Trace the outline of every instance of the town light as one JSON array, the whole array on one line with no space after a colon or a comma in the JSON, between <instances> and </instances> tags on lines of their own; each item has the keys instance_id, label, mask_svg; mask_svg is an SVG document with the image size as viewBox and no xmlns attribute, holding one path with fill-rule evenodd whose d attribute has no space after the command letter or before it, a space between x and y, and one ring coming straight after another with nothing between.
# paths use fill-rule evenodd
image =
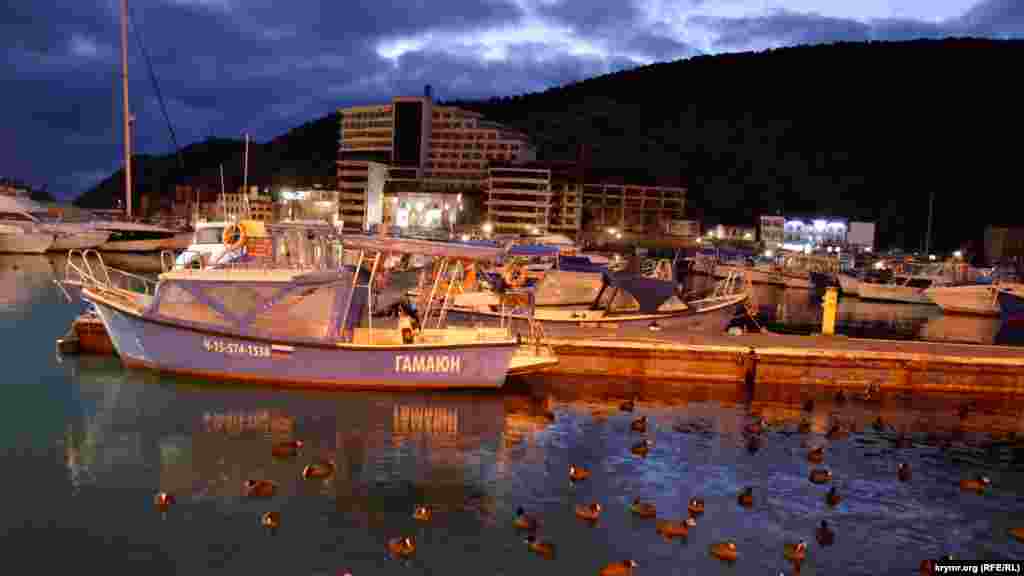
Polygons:
<instances>
[{"instance_id":1,"label":"town light","mask_svg":"<svg viewBox=\"0 0 1024 576\"><path fill-rule=\"evenodd\" d=\"M745 232L744 238L747 240L751 240L752 238L752 234L748 232L746 234Z\"/></svg>"},{"instance_id":2,"label":"town light","mask_svg":"<svg viewBox=\"0 0 1024 576\"><path fill-rule=\"evenodd\" d=\"M422 212L424 209L425 205L423 201L418 201L416 204L416 210Z\"/></svg>"},{"instance_id":3,"label":"town light","mask_svg":"<svg viewBox=\"0 0 1024 576\"><path fill-rule=\"evenodd\" d=\"M607 229L608 234L613 235L613 236L617 234L617 229L613 227Z\"/></svg>"},{"instance_id":4,"label":"town light","mask_svg":"<svg viewBox=\"0 0 1024 576\"><path fill-rule=\"evenodd\" d=\"M957 250L953 252L953 254L954 258L961 259L963 256L963 254L961 250Z\"/></svg>"},{"instance_id":5,"label":"town light","mask_svg":"<svg viewBox=\"0 0 1024 576\"><path fill-rule=\"evenodd\" d=\"M934 261L937 259L936 256L937 255L931 254L929 256L929 260Z\"/></svg>"},{"instance_id":6,"label":"town light","mask_svg":"<svg viewBox=\"0 0 1024 576\"><path fill-rule=\"evenodd\" d=\"M464 243L465 242L469 241L470 237L468 234L463 234L461 235L461 239Z\"/></svg>"},{"instance_id":7,"label":"town light","mask_svg":"<svg viewBox=\"0 0 1024 576\"><path fill-rule=\"evenodd\" d=\"M766 250L764 253L764 257L768 258L772 258L774 254L772 250Z\"/></svg>"},{"instance_id":8,"label":"town light","mask_svg":"<svg viewBox=\"0 0 1024 576\"><path fill-rule=\"evenodd\" d=\"M827 220L813 220L812 223L815 231L819 232L823 232L827 227Z\"/></svg>"},{"instance_id":9,"label":"town light","mask_svg":"<svg viewBox=\"0 0 1024 576\"><path fill-rule=\"evenodd\" d=\"M483 224L482 229L486 234L490 234L493 230L493 225L489 222Z\"/></svg>"},{"instance_id":10,"label":"town light","mask_svg":"<svg viewBox=\"0 0 1024 576\"><path fill-rule=\"evenodd\" d=\"M864 251L867 253L871 253L872 251L872 247L870 246L868 246L864 248Z\"/></svg>"},{"instance_id":11,"label":"town light","mask_svg":"<svg viewBox=\"0 0 1024 576\"><path fill-rule=\"evenodd\" d=\"M620 239L622 238L622 234L618 232L617 231L615 235L616 239Z\"/></svg>"}]
</instances>

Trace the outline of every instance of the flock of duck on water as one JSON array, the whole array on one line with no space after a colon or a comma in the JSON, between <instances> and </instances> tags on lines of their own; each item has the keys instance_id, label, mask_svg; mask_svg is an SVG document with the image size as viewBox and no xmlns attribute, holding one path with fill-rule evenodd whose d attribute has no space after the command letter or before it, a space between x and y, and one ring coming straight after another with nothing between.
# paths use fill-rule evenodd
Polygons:
<instances>
[{"instance_id":1,"label":"flock of duck on water","mask_svg":"<svg viewBox=\"0 0 1024 576\"><path fill-rule=\"evenodd\" d=\"M684 520L660 519L653 503L635 499L629 508L638 518L655 519L655 532L668 540L686 538L704 512L704 500L695 496L688 501L688 517ZM524 542L529 550L548 560L555 558L555 545L536 536L542 521L519 506L513 521L514 527L525 534ZM757 417L745 425L743 431L747 450L752 454L759 450L770 424L763 418ZM269 499L275 495L278 485L274 481L249 479L242 485L242 493L246 498ZM413 536L401 536L388 539L386 548L391 557L407 560L416 554L416 542ZM726 540L709 545L709 554L729 564L738 561L739 551L735 540ZM304 467L301 474L302 479L323 479L331 477L335 471L334 461L321 459ZM792 564L795 573L799 574L807 549L806 541L783 544L783 557ZM639 565L635 560L627 559L606 565L599 571L599 576L630 576ZM601 504L594 502L575 505L575 517L588 524L596 525L603 509ZM302 440L289 440L272 446L272 456L279 459L294 458L304 446ZM992 484L987 477L980 475L974 478L960 480L959 487L964 492L983 493ZM835 540L835 533L826 520L822 520L815 533L816 540L821 547L831 546ZM708 422L677 423L672 429L681 433L706 433L711 430ZM589 470L574 464L567 467L570 487L585 481L592 475ZM156 509L165 515L175 503L175 496L166 492L158 492L154 498ZM261 525L271 533L275 533L281 524L280 512L265 512L260 519ZM820 485L832 482L832 472L823 466L811 469L809 482ZM824 436L832 442L848 437L849 428L839 422L833 422ZM426 505L418 505L413 510L412 519L424 523L432 521L432 509ZM747 486L737 495L737 503L744 508L753 508L753 489ZM823 464L825 457L825 445L808 449L807 460L813 464ZM644 439L632 445L631 453L644 458L654 445L650 440ZM833 484L823 498L827 506L836 507L843 498ZM904 461L897 465L897 480L908 483L912 477L911 466ZM631 431L647 433L648 420L645 415L631 421ZM921 562L920 574L930 576L935 573L935 560L928 559ZM625 412L634 412L638 398L621 403L619 409ZM896 446L905 448L911 445L910 438L901 433L895 440ZM810 419L803 417L797 430L803 434L810 433ZM1024 543L1024 526L1008 531L1017 540ZM872 425L875 430L881 432L890 429L879 416ZM960 419L965 419L970 405L964 404L959 410ZM803 407L806 412L813 412L814 400L807 400ZM846 402L845 394L841 391L836 394L836 402ZM549 420L554 420L555 414L549 410L545 413ZM870 389L862 400L872 395ZM950 555L942 560L953 560ZM599 419L605 415L595 413Z\"/></svg>"}]
</instances>

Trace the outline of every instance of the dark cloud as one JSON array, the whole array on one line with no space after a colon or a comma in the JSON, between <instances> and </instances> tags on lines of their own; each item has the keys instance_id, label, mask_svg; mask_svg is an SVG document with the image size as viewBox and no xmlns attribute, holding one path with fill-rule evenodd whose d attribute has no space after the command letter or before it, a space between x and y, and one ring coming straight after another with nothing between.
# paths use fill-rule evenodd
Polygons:
<instances>
[{"instance_id":1,"label":"dark cloud","mask_svg":"<svg viewBox=\"0 0 1024 576\"><path fill-rule=\"evenodd\" d=\"M741 18L718 18L698 17L690 18L691 22L711 29L716 35L714 42L716 48L731 50L766 44L771 45L812 44L842 41L862 41L870 39L871 26L854 20L826 17L818 15L797 13L783 10L774 12L766 16Z\"/></svg>"},{"instance_id":2,"label":"dark cloud","mask_svg":"<svg viewBox=\"0 0 1024 576\"><path fill-rule=\"evenodd\" d=\"M1024 3L1019 0L983 0L970 10L959 20L958 24L966 33L990 37L1019 38L1024 36Z\"/></svg>"},{"instance_id":3,"label":"dark cloud","mask_svg":"<svg viewBox=\"0 0 1024 576\"><path fill-rule=\"evenodd\" d=\"M637 4L637 0L625 0L614 2L583 0L563 0L554 4L541 4L536 7L539 16L572 27L575 32L582 34L587 34L610 29L630 29L641 17L641 13Z\"/></svg>"}]
</instances>

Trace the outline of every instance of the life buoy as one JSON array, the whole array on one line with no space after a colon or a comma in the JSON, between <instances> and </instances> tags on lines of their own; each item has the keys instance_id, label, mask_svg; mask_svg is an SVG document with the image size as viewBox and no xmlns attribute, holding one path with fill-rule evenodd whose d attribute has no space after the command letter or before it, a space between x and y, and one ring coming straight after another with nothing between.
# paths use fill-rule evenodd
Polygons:
<instances>
[{"instance_id":1,"label":"life buoy","mask_svg":"<svg viewBox=\"0 0 1024 576\"><path fill-rule=\"evenodd\" d=\"M504 272L503 277L504 281L510 286L516 287L517 286L521 286L524 281L524 272L521 265L509 265Z\"/></svg>"},{"instance_id":2,"label":"life buoy","mask_svg":"<svg viewBox=\"0 0 1024 576\"><path fill-rule=\"evenodd\" d=\"M247 238L247 233L244 226L240 223L228 225L224 230L222 236L222 242L230 252L239 249L246 244Z\"/></svg>"}]
</instances>

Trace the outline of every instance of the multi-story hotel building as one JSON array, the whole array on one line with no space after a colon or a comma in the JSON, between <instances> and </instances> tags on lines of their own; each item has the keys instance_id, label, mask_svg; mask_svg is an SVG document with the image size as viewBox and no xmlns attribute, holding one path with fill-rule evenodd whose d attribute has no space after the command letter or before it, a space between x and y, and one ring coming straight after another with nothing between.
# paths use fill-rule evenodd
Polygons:
<instances>
[{"instance_id":1,"label":"multi-story hotel building","mask_svg":"<svg viewBox=\"0 0 1024 576\"><path fill-rule=\"evenodd\" d=\"M399 207L392 210L384 198L401 192L427 194L431 199L428 205L455 205L457 194L482 191L488 179L488 165L493 162L526 162L536 157L526 135L499 124L486 121L480 114L454 107L435 105L428 85L423 97L397 97L387 104L344 108L340 110L340 135L338 164L339 210L346 225L361 228L374 220L367 217L378 214L375 205L380 207L379 215L384 224L407 218L398 216L397 210L410 210L393 201Z\"/></svg>"}]
</instances>

